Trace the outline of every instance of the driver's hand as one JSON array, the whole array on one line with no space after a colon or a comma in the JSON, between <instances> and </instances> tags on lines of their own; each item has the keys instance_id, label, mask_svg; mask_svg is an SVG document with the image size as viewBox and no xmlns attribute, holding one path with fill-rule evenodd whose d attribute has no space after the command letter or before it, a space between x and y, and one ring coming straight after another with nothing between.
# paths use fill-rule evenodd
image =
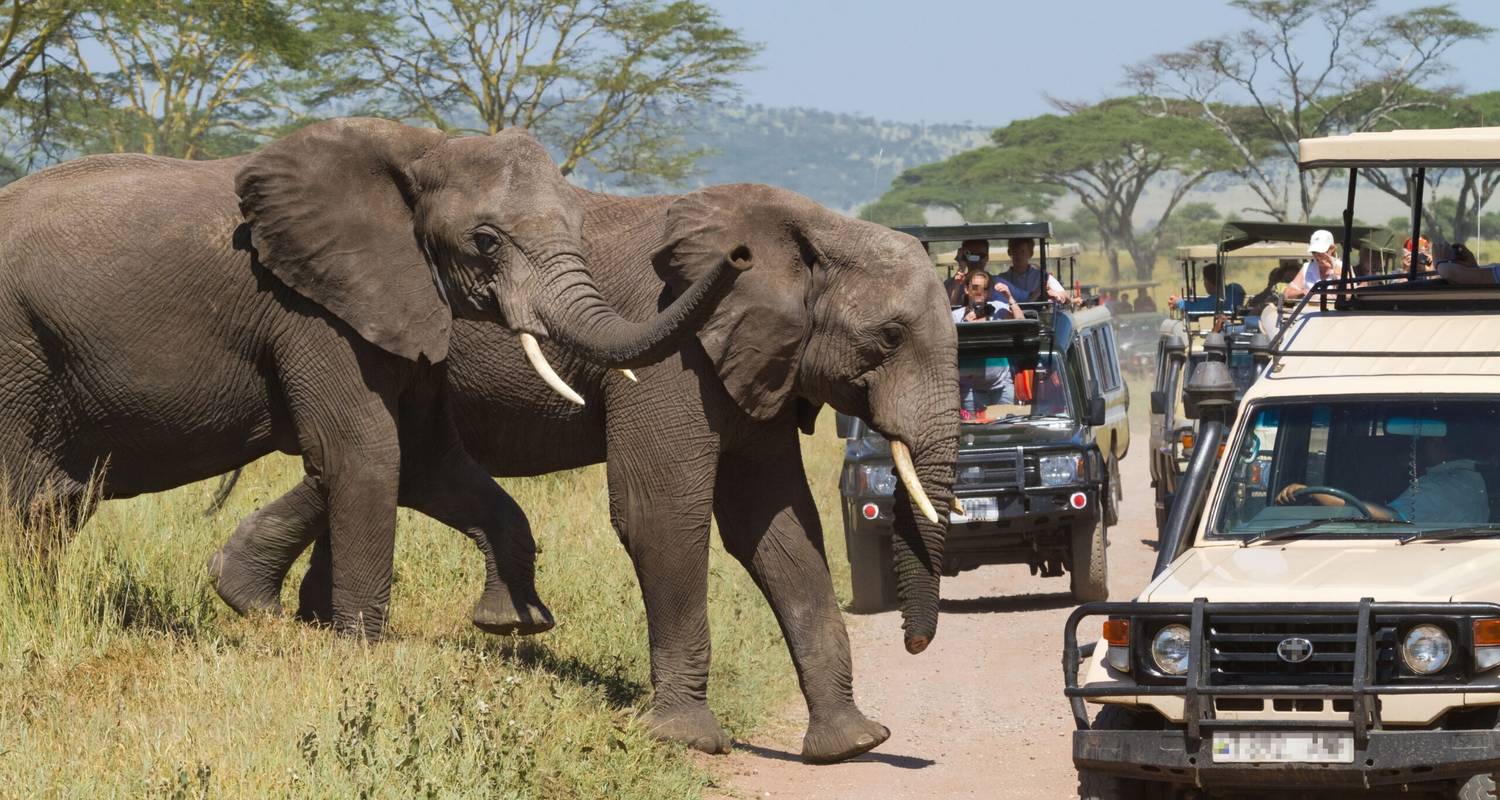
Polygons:
<instances>
[{"instance_id":1,"label":"driver's hand","mask_svg":"<svg viewBox=\"0 0 1500 800\"><path fill-rule=\"evenodd\" d=\"M1297 483L1291 483L1284 487L1277 496L1276 500L1278 504L1291 504L1296 498L1293 496L1299 491L1307 487L1305 484Z\"/></svg>"}]
</instances>

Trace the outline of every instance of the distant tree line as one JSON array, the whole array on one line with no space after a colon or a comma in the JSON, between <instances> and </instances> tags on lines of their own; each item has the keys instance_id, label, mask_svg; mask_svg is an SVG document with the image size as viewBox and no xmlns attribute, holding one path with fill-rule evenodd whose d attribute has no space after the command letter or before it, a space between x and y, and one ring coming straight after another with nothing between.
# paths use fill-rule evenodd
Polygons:
<instances>
[{"instance_id":1,"label":"distant tree line","mask_svg":"<svg viewBox=\"0 0 1500 800\"><path fill-rule=\"evenodd\" d=\"M489 133L513 126L529 127L549 145L566 174L587 165L598 172L677 182L702 153L685 145L673 117L686 106L724 101L758 49L700 0L96 0L8 0L0 11L0 177L9 179L65 158L88 153L139 152L188 158L215 158L247 151L278 135L326 116L370 113L458 131Z\"/></svg>"},{"instance_id":2,"label":"distant tree line","mask_svg":"<svg viewBox=\"0 0 1500 800\"><path fill-rule=\"evenodd\" d=\"M926 209L945 208L973 221L1002 219L1022 212L1045 213L1066 196L1077 202L1076 212L1058 227L1098 243L1108 256L1112 280L1121 280L1120 255L1129 255L1136 278L1148 279L1159 253L1190 235L1210 234L1219 215L1210 204L1183 202L1190 191L1210 181L1247 187L1256 201L1236 214L1280 221L1316 221L1313 212L1324 189L1344 176L1325 169L1303 173L1296 168L1297 140L1344 133L1419 127L1438 128L1494 124L1500 119L1500 91L1466 95L1443 83L1446 54L1458 43L1488 39L1493 30L1464 18L1448 3L1384 15L1374 0L1231 0L1249 19L1244 30L1192 44L1125 68L1129 95L1090 104L1052 100L1056 113L1020 120L992 132L990 145L902 173L883 197L860 212L867 218L891 224L921 222ZM1500 171L1456 168L1427 171L1427 182L1446 196L1424 208L1424 229L1457 241L1473 235L1478 211L1500 184ZM1369 175L1378 189L1404 201L1409 199L1410 177L1404 169ZM1148 225L1136 227L1137 208L1148 190L1166 194L1163 210Z\"/></svg>"}]
</instances>

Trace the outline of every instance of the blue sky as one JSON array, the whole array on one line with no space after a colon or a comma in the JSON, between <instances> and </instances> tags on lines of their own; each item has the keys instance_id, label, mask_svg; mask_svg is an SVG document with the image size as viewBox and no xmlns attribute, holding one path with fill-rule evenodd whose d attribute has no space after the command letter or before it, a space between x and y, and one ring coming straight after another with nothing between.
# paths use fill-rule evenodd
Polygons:
<instances>
[{"instance_id":1,"label":"blue sky","mask_svg":"<svg viewBox=\"0 0 1500 800\"><path fill-rule=\"evenodd\" d=\"M774 106L799 106L862 114L895 121L970 122L992 126L1048 111L1045 95L1090 101L1121 92L1122 67L1196 40L1242 27L1247 17L1217 0L1047 0L1020 2L993 0L709 0L729 23L764 45L757 71L742 77L744 101ZM1500 87L1500 36L1485 44L1455 46L1448 59L1454 68L1447 79L1473 92ZM1465 16L1500 30L1500 1L1467 0L1453 4ZM1431 4L1433 0L1385 0L1381 6L1390 12Z\"/></svg>"}]
</instances>

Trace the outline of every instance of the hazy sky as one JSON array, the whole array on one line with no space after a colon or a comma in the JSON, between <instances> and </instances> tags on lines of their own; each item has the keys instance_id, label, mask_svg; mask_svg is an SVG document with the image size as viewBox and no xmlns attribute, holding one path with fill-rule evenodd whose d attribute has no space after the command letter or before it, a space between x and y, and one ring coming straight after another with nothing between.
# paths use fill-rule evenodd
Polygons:
<instances>
[{"instance_id":1,"label":"hazy sky","mask_svg":"<svg viewBox=\"0 0 1500 800\"><path fill-rule=\"evenodd\" d=\"M1045 95L1077 100L1093 100L1121 92L1122 67L1202 38L1239 29L1248 18L1216 0L862 0L709 0L729 23L764 45L756 70L741 79L745 101L774 106L799 106L862 114L895 121L966 122L994 125L1048 111ZM1498 33L1486 44L1455 46L1448 59L1454 68L1449 79L1472 91L1500 88L1500 37ZM1500 30L1500 1L1464 0L1454 5L1469 18ZM1432 4L1435 0L1385 0L1383 8L1390 11Z\"/></svg>"}]
</instances>

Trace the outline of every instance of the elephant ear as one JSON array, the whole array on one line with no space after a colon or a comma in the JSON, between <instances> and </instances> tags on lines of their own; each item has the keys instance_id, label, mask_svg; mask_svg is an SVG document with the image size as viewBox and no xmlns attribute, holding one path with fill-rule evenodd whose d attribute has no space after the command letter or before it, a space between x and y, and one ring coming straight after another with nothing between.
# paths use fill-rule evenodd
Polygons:
<instances>
[{"instance_id":1,"label":"elephant ear","mask_svg":"<svg viewBox=\"0 0 1500 800\"><path fill-rule=\"evenodd\" d=\"M442 132L376 119L338 119L310 126L270 145L252 156L235 177L242 215L249 221L251 242L259 262L289 287L333 313L370 343L403 358L436 362L446 358L452 315L413 228L411 165L446 138Z\"/></svg>"},{"instance_id":2,"label":"elephant ear","mask_svg":"<svg viewBox=\"0 0 1500 800\"><path fill-rule=\"evenodd\" d=\"M697 335L731 397L750 417L767 421L783 411L792 400L799 365L811 325L809 302L815 254L796 219L799 209L789 207L786 195L761 184L720 185L688 194L673 203L667 211L664 244L653 259L659 275L677 292L704 275L736 245L745 244L756 257L756 268L741 275Z\"/></svg>"}]
</instances>

